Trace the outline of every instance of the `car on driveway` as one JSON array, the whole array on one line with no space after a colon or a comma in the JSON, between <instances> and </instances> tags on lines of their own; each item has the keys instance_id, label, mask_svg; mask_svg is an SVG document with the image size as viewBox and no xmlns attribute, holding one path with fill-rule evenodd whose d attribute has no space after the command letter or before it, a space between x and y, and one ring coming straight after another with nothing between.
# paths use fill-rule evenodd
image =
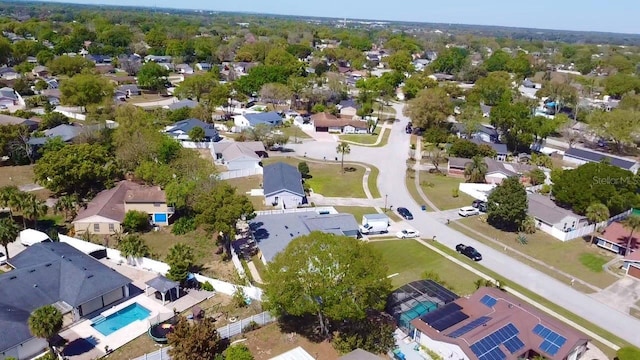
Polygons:
<instances>
[{"instance_id":1,"label":"car on driveway","mask_svg":"<svg viewBox=\"0 0 640 360\"><path fill-rule=\"evenodd\" d=\"M413 220L413 216L411 212L406 208L402 207L398 207L400 208L397 208L397 211L400 216L407 220Z\"/></svg>"},{"instance_id":2,"label":"car on driveway","mask_svg":"<svg viewBox=\"0 0 640 360\"><path fill-rule=\"evenodd\" d=\"M5 265L7 260L7 256L2 252L0 252L0 266L3 265Z\"/></svg>"},{"instance_id":3,"label":"car on driveway","mask_svg":"<svg viewBox=\"0 0 640 360\"><path fill-rule=\"evenodd\" d=\"M458 244L456 247L456 251L461 254L462 254L475 261L479 261L482 260L482 255L474 248L470 246L467 246L463 244Z\"/></svg>"},{"instance_id":4,"label":"car on driveway","mask_svg":"<svg viewBox=\"0 0 640 360\"><path fill-rule=\"evenodd\" d=\"M414 238L419 237L419 232L415 230L408 229L404 229L396 233L396 237L401 239L410 238Z\"/></svg>"},{"instance_id":5,"label":"car on driveway","mask_svg":"<svg viewBox=\"0 0 640 360\"><path fill-rule=\"evenodd\" d=\"M478 209L473 207L474 206L467 206L459 209L458 214L463 217L474 216L472 215L477 215L479 214L479 210Z\"/></svg>"},{"instance_id":6,"label":"car on driveway","mask_svg":"<svg viewBox=\"0 0 640 360\"><path fill-rule=\"evenodd\" d=\"M485 201L477 199L472 202L471 206L475 208L478 208L479 205Z\"/></svg>"},{"instance_id":7,"label":"car on driveway","mask_svg":"<svg viewBox=\"0 0 640 360\"><path fill-rule=\"evenodd\" d=\"M486 213L488 208L488 206L487 202L483 202L479 204L478 207L477 207L480 212Z\"/></svg>"}]
</instances>

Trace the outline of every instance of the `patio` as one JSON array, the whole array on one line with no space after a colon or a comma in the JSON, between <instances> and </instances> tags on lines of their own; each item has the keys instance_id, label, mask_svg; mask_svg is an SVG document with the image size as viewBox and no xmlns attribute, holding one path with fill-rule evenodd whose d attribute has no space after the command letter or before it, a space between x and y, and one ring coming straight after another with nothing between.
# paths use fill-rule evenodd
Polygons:
<instances>
[{"instance_id":1,"label":"patio","mask_svg":"<svg viewBox=\"0 0 640 360\"><path fill-rule=\"evenodd\" d=\"M248 225L240 226L237 232L236 238L232 243L234 250L239 257L245 260L250 261L252 257L258 254L259 250L256 242L253 238L251 231Z\"/></svg>"},{"instance_id":2,"label":"patio","mask_svg":"<svg viewBox=\"0 0 640 360\"><path fill-rule=\"evenodd\" d=\"M394 333L394 337L396 344L396 348L394 351L399 351L405 356L404 359L409 360L431 360L431 358L420 349L419 344L412 339L400 329L396 329ZM393 356L393 351L388 354L392 358L396 359L398 358Z\"/></svg>"}]
</instances>

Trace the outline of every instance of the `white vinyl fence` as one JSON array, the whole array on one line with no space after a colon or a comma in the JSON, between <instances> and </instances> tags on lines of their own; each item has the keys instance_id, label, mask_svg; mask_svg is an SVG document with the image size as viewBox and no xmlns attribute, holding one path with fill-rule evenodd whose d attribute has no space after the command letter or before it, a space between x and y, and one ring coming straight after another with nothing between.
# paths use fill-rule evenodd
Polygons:
<instances>
[{"instance_id":1,"label":"white vinyl fence","mask_svg":"<svg viewBox=\"0 0 640 360\"><path fill-rule=\"evenodd\" d=\"M245 328L250 324L255 323L261 326L268 324L277 320L267 311L261 313L241 320L236 322L227 324L227 325L217 329L219 334L222 339L227 339L239 334L243 333ZM154 352L146 354L133 360L167 360L171 359L168 353L169 347L166 347Z\"/></svg>"},{"instance_id":2,"label":"white vinyl fence","mask_svg":"<svg viewBox=\"0 0 640 360\"><path fill-rule=\"evenodd\" d=\"M606 221L599 223L595 224L591 224L587 226L568 232L563 231L560 229L554 227L540 228L545 232L562 241L567 241L578 238L586 236L600 229L608 226L613 222L621 220L629 216L632 210L629 210L617 215L610 218Z\"/></svg>"},{"instance_id":3,"label":"white vinyl fence","mask_svg":"<svg viewBox=\"0 0 640 360\"><path fill-rule=\"evenodd\" d=\"M263 167L256 167L258 168L253 168L233 170L228 171L220 173L218 177L222 180L244 177L256 175L263 175Z\"/></svg>"}]
</instances>

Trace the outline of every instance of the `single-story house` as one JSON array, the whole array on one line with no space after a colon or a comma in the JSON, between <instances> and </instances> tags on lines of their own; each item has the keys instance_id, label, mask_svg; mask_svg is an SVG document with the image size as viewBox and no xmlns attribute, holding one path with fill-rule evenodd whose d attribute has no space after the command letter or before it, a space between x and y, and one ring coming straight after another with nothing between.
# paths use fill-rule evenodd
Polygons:
<instances>
[{"instance_id":1,"label":"single-story house","mask_svg":"<svg viewBox=\"0 0 640 360\"><path fill-rule=\"evenodd\" d=\"M532 194L527 194L528 202L528 214L535 219L537 228L554 236L553 231L569 232L590 225L586 217L576 214L570 210L562 208L556 204L551 198L537 193Z\"/></svg>"},{"instance_id":2,"label":"single-story house","mask_svg":"<svg viewBox=\"0 0 640 360\"><path fill-rule=\"evenodd\" d=\"M234 124L236 128L240 130L254 127L259 124L263 124L271 126L277 126L282 124L283 120L281 116L278 112L272 111L271 112L259 113L243 113L243 114L234 116Z\"/></svg>"},{"instance_id":3,"label":"single-story house","mask_svg":"<svg viewBox=\"0 0 640 360\"><path fill-rule=\"evenodd\" d=\"M626 274L637 279L640 279L640 251L636 250L631 252L630 254L625 255L623 264L623 268L626 270Z\"/></svg>"},{"instance_id":4,"label":"single-story house","mask_svg":"<svg viewBox=\"0 0 640 360\"><path fill-rule=\"evenodd\" d=\"M628 255L631 257L636 258L640 244L638 237L634 235L630 242L631 254L626 254L627 250L627 245L631 231L624 226L621 222L612 222L602 232L597 235L595 240L597 245L602 248L616 253L622 255Z\"/></svg>"},{"instance_id":5,"label":"single-story house","mask_svg":"<svg viewBox=\"0 0 640 360\"><path fill-rule=\"evenodd\" d=\"M95 63L96 64L110 64L112 61L112 57L107 55L89 54L85 56L86 59L91 61Z\"/></svg>"},{"instance_id":6,"label":"single-story house","mask_svg":"<svg viewBox=\"0 0 640 360\"><path fill-rule=\"evenodd\" d=\"M537 89L541 89L542 85L538 83L535 83L528 78L523 81L522 86L524 86L526 88Z\"/></svg>"},{"instance_id":7,"label":"single-story house","mask_svg":"<svg viewBox=\"0 0 640 360\"><path fill-rule=\"evenodd\" d=\"M529 359L540 356L550 360L578 360L586 353L589 340L587 336L546 313L495 287L482 287L468 297L459 297L443 306L431 308L427 313L410 321L412 329L409 336L420 345L425 346L442 358L453 359L494 360L506 360Z\"/></svg>"},{"instance_id":8,"label":"single-story house","mask_svg":"<svg viewBox=\"0 0 640 360\"><path fill-rule=\"evenodd\" d=\"M470 139L470 141L478 145L486 145L490 147L496 152L496 156L495 159L499 161L506 161L508 155L508 151L507 146L506 144L491 142L486 142L481 139L477 138L472 138L474 139Z\"/></svg>"},{"instance_id":9,"label":"single-story house","mask_svg":"<svg viewBox=\"0 0 640 360\"><path fill-rule=\"evenodd\" d=\"M216 162L226 166L229 171L248 169L256 169L261 167L261 159L268 156L266 149L261 141L234 142L228 141L222 141L214 144L212 149L212 153Z\"/></svg>"},{"instance_id":10,"label":"single-story house","mask_svg":"<svg viewBox=\"0 0 640 360\"><path fill-rule=\"evenodd\" d=\"M0 358L13 357L19 360L29 359L45 351L48 345L45 339L33 337L29 329L28 320L31 313L38 308L47 305L52 305L65 314L70 314L74 322L87 317L117 302L129 297L129 286L133 281L91 257L63 242L47 242L33 245L13 257L8 263L15 269L0 275L0 328L4 330L0 340Z\"/></svg>"},{"instance_id":11,"label":"single-story house","mask_svg":"<svg viewBox=\"0 0 640 360\"><path fill-rule=\"evenodd\" d=\"M72 223L76 234L81 234L87 232L93 234L111 234L122 231L121 224L127 212L131 210L143 211L150 215L150 224L165 226L169 224L169 218L174 214L174 208L167 205L165 192L158 187L145 186L126 180L118 183L114 188L102 191L81 210Z\"/></svg>"},{"instance_id":12,"label":"single-story house","mask_svg":"<svg viewBox=\"0 0 640 360\"><path fill-rule=\"evenodd\" d=\"M471 134L470 138L479 140L485 143L497 143L499 140L499 135L496 129L490 125L484 124L480 124ZM456 135L460 138L467 138L467 134L466 125L463 123L455 123L454 128Z\"/></svg>"},{"instance_id":13,"label":"single-story house","mask_svg":"<svg viewBox=\"0 0 640 360\"><path fill-rule=\"evenodd\" d=\"M359 232L358 228L358 224L352 214L325 214L316 212L313 208L306 212L284 213L259 215L250 221L250 229L260 251L260 258L266 264L274 259L276 254L284 250L289 243L296 237L307 235L313 231L319 231L339 235L357 237Z\"/></svg>"},{"instance_id":14,"label":"single-story house","mask_svg":"<svg viewBox=\"0 0 640 360\"><path fill-rule=\"evenodd\" d=\"M9 106L14 106L19 104L19 97L15 90L11 88L7 87L2 87L4 88L0 88L0 105Z\"/></svg>"},{"instance_id":15,"label":"single-story house","mask_svg":"<svg viewBox=\"0 0 640 360\"><path fill-rule=\"evenodd\" d=\"M162 56L152 55L148 55L144 57L145 62L168 63L169 63L172 61L172 57L170 56Z\"/></svg>"},{"instance_id":16,"label":"single-story house","mask_svg":"<svg viewBox=\"0 0 640 360\"><path fill-rule=\"evenodd\" d=\"M196 63L195 66L196 69L202 71L210 71L212 68L212 64L206 63Z\"/></svg>"},{"instance_id":17,"label":"single-story house","mask_svg":"<svg viewBox=\"0 0 640 360\"><path fill-rule=\"evenodd\" d=\"M431 62L430 60L426 59L417 59L412 63L413 65L415 70L419 72L424 70Z\"/></svg>"},{"instance_id":18,"label":"single-story house","mask_svg":"<svg viewBox=\"0 0 640 360\"><path fill-rule=\"evenodd\" d=\"M357 102L351 99L347 99L349 100L344 100L339 103L338 108L340 112L340 117L349 118L353 118L357 116L357 112L361 107Z\"/></svg>"},{"instance_id":19,"label":"single-story house","mask_svg":"<svg viewBox=\"0 0 640 360\"><path fill-rule=\"evenodd\" d=\"M310 354L302 347L299 346L293 349L292 349L274 357L273 357L268 360L313 360L317 359Z\"/></svg>"},{"instance_id":20,"label":"single-story house","mask_svg":"<svg viewBox=\"0 0 640 360\"><path fill-rule=\"evenodd\" d=\"M10 115L0 114L0 125L22 125L28 127L32 131L36 130L39 124L39 123L33 120L12 116Z\"/></svg>"},{"instance_id":21,"label":"single-story house","mask_svg":"<svg viewBox=\"0 0 640 360\"><path fill-rule=\"evenodd\" d=\"M47 140L58 137L64 142L70 142L83 132L83 127L66 124L62 124L50 129L44 131L44 137L33 137L29 139L28 143L33 146L39 146L43 145Z\"/></svg>"},{"instance_id":22,"label":"single-story house","mask_svg":"<svg viewBox=\"0 0 640 360\"><path fill-rule=\"evenodd\" d=\"M47 85L47 89L49 90L52 90L59 89L59 83L57 79L52 77L49 77L45 79L44 80Z\"/></svg>"},{"instance_id":23,"label":"single-story house","mask_svg":"<svg viewBox=\"0 0 640 360\"><path fill-rule=\"evenodd\" d=\"M167 62L158 62L157 64L161 67L165 69L167 71L172 72L175 70L175 66L173 63Z\"/></svg>"},{"instance_id":24,"label":"single-story house","mask_svg":"<svg viewBox=\"0 0 640 360\"><path fill-rule=\"evenodd\" d=\"M21 77L21 75L11 67L6 67L6 66L0 68L0 78L7 80L13 80L17 79Z\"/></svg>"},{"instance_id":25,"label":"single-story house","mask_svg":"<svg viewBox=\"0 0 640 360\"><path fill-rule=\"evenodd\" d=\"M187 107L192 109L197 107L199 102L187 99L184 99L165 106L163 108L171 110L175 110Z\"/></svg>"},{"instance_id":26,"label":"single-story house","mask_svg":"<svg viewBox=\"0 0 640 360\"><path fill-rule=\"evenodd\" d=\"M123 92L126 96L127 98L133 96L140 96L142 93L141 89L135 84L126 84L118 86L116 90L119 91Z\"/></svg>"},{"instance_id":27,"label":"single-story house","mask_svg":"<svg viewBox=\"0 0 640 360\"><path fill-rule=\"evenodd\" d=\"M632 172L635 175L640 167L640 164L636 161L619 157L613 156L603 153L595 151L578 148L573 147L565 151L563 156L563 160L578 165L594 162L600 162L606 159L610 164Z\"/></svg>"},{"instance_id":28,"label":"single-story house","mask_svg":"<svg viewBox=\"0 0 640 360\"><path fill-rule=\"evenodd\" d=\"M340 133L347 134L367 134L369 131L369 127L366 121L346 119L338 118L331 114L322 112L324 113L318 113L311 116L311 120L314 125L315 131L320 132Z\"/></svg>"},{"instance_id":29,"label":"single-story house","mask_svg":"<svg viewBox=\"0 0 640 360\"><path fill-rule=\"evenodd\" d=\"M194 70L190 65L186 64L177 64L175 67L176 72L180 73L181 74L193 74L194 72Z\"/></svg>"},{"instance_id":30,"label":"single-story house","mask_svg":"<svg viewBox=\"0 0 640 360\"><path fill-rule=\"evenodd\" d=\"M43 78L49 75L49 71L47 67L46 66L38 65L37 65L31 71L34 76L41 78Z\"/></svg>"},{"instance_id":31,"label":"single-story house","mask_svg":"<svg viewBox=\"0 0 640 360\"><path fill-rule=\"evenodd\" d=\"M441 73L434 73L436 74L429 75L427 76L433 80L438 81L453 81L455 78L455 76L453 75Z\"/></svg>"},{"instance_id":32,"label":"single-story house","mask_svg":"<svg viewBox=\"0 0 640 360\"><path fill-rule=\"evenodd\" d=\"M487 157L483 159L487 167L487 172L485 175L485 182L489 184L500 184L505 179L511 177L519 177L521 182L526 183L529 181L527 174L536 167L527 164L517 163L509 163L501 162ZM450 157L447 164L447 173L450 175L459 176L463 176L466 166L473 160L464 158Z\"/></svg>"},{"instance_id":33,"label":"single-story house","mask_svg":"<svg viewBox=\"0 0 640 360\"><path fill-rule=\"evenodd\" d=\"M265 166L263 172L263 187L265 199L265 203L285 209L288 208L295 208L305 202L305 194L302 183L302 178L301 174L296 167L282 162L278 162Z\"/></svg>"},{"instance_id":34,"label":"single-story house","mask_svg":"<svg viewBox=\"0 0 640 360\"><path fill-rule=\"evenodd\" d=\"M198 119L192 118L190 119L182 120L166 127L162 132L179 141L192 141L189 136L189 132L195 127L199 127L203 129L205 135L203 141L206 142L215 142L221 140L218 132L214 125L206 123Z\"/></svg>"}]
</instances>

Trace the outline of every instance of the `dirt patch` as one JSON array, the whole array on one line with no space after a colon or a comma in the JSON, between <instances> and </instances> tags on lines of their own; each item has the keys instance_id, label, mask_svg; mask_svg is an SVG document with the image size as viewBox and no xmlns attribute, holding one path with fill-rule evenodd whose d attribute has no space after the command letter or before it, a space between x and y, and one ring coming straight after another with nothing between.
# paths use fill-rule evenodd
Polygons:
<instances>
[{"instance_id":1,"label":"dirt patch","mask_svg":"<svg viewBox=\"0 0 640 360\"><path fill-rule=\"evenodd\" d=\"M244 335L247 340L244 344L250 349L256 360L265 360L269 359L300 346L316 359L331 360L336 360L339 356L338 352L334 349L330 343L326 341L318 343L312 342L296 333L283 333L277 323L273 323Z\"/></svg>"},{"instance_id":2,"label":"dirt patch","mask_svg":"<svg viewBox=\"0 0 640 360\"><path fill-rule=\"evenodd\" d=\"M8 166L0 167L0 172L3 174L0 177L0 187L5 186L11 185L18 186L30 184L34 183L33 165L26 165L24 166Z\"/></svg>"},{"instance_id":3,"label":"dirt patch","mask_svg":"<svg viewBox=\"0 0 640 360\"><path fill-rule=\"evenodd\" d=\"M214 159L213 158L211 154L211 150L209 149L195 149L195 151L204 159L213 162Z\"/></svg>"}]
</instances>

